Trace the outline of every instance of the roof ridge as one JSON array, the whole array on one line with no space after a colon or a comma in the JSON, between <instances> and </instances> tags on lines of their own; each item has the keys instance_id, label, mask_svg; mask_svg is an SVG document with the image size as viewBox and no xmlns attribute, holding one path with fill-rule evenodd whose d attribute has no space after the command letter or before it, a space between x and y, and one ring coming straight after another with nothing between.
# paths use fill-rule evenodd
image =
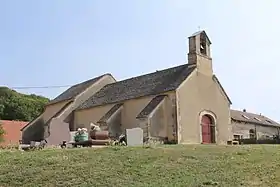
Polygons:
<instances>
[{"instance_id":1,"label":"roof ridge","mask_svg":"<svg viewBox=\"0 0 280 187\"><path fill-rule=\"evenodd\" d=\"M241 110L232 109L230 110L235 111L243 113L251 114L261 116L265 116L266 118L266 116L262 114L263 115L261 115L257 113L247 112L248 111L245 112Z\"/></svg>"},{"instance_id":2,"label":"roof ridge","mask_svg":"<svg viewBox=\"0 0 280 187\"><path fill-rule=\"evenodd\" d=\"M131 80L136 78L140 78L146 76L152 75L158 73L166 71L173 69L179 68L184 66L191 67L194 65L197 65L195 64L183 64L176 66L168 68L167 68L160 70L156 70L156 71L144 74L132 77L118 81L108 84L105 86L104 87L108 86L113 84L120 83Z\"/></svg>"},{"instance_id":3,"label":"roof ridge","mask_svg":"<svg viewBox=\"0 0 280 187\"><path fill-rule=\"evenodd\" d=\"M240 114L238 115L244 115L248 117L255 118L257 118L267 121L267 120L270 121L275 124L280 125L279 122L276 121L265 115L261 114L261 115L256 113L246 112L248 111L244 112L242 110L230 109L232 112L236 112ZM232 115L231 118L235 119L234 115L233 117ZM264 124L263 122L262 124ZM246 115L247 114L249 115Z\"/></svg>"},{"instance_id":4,"label":"roof ridge","mask_svg":"<svg viewBox=\"0 0 280 187\"><path fill-rule=\"evenodd\" d=\"M103 74L99 76L95 77L89 79L79 83L73 84L70 88L75 86L79 86L78 85L86 83L91 81L95 79L98 79L106 75L110 75L113 76L109 73L105 73L107 74Z\"/></svg>"},{"instance_id":5,"label":"roof ridge","mask_svg":"<svg viewBox=\"0 0 280 187\"><path fill-rule=\"evenodd\" d=\"M98 81L103 77L107 75L109 75L113 77L111 74L107 73L87 80L73 85L71 86L63 92L53 99L48 103L46 104L49 105L64 101L74 99L81 93L83 92L92 85Z\"/></svg>"},{"instance_id":6,"label":"roof ridge","mask_svg":"<svg viewBox=\"0 0 280 187\"><path fill-rule=\"evenodd\" d=\"M181 65L164 69L162 70L156 71L133 77L119 81L106 85L97 92L91 97L78 107L77 110L82 109L88 108L105 104L121 102L130 99L142 97L144 96L161 94L161 93L169 91L174 90L193 72L196 67L195 64L185 64L187 63Z\"/></svg>"}]
</instances>

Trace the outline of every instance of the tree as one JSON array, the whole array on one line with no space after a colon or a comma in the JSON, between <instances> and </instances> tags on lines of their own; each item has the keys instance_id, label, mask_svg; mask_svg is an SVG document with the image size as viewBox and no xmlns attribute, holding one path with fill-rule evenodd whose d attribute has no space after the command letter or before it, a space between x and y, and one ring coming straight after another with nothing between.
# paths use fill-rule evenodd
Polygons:
<instances>
[{"instance_id":1,"label":"tree","mask_svg":"<svg viewBox=\"0 0 280 187\"><path fill-rule=\"evenodd\" d=\"M30 95L19 93L6 87L0 87L0 118L4 120L15 120L26 121L30 121L37 117L44 109L44 107L49 100L49 99L45 97L32 94Z\"/></svg>"}]
</instances>

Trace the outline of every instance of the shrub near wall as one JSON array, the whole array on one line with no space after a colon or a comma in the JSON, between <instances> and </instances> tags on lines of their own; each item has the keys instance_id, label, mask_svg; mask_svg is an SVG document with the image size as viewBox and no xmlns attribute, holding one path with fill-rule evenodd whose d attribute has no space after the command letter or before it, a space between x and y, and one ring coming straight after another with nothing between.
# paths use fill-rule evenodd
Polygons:
<instances>
[{"instance_id":1,"label":"shrub near wall","mask_svg":"<svg viewBox=\"0 0 280 187\"><path fill-rule=\"evenodd\" d=\"M280 144L280 139L263 139L259 140L253 139L242 139L238 141L240 142L238 143L243 144Z\"/></svg>"},{"instance_id":2,"label":"shrub near wall","mask_svg":"<svg viewBox=\"0 0 280 187\"><path fill-rule=\"evenodd\" d=\"M3 128L1 122L0 123L0 143L4 141L5 130Z\"/></svg>"}]
</instances>

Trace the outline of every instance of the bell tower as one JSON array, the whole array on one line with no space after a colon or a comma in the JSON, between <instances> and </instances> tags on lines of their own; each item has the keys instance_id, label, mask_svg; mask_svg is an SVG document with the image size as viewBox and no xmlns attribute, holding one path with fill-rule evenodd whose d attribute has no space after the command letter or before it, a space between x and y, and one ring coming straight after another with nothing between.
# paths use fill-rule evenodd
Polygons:
<instances>
[{"instance_id":1,"label":"bell tower","mask_svg":"<svg viewBox=\"0 0 280 187\"><path fill-rule=\"evenodd\" d=\"M202 73L206 75L213 76L212 61L210 48L211 42L207 35L205 31L198 31L189 37L189 44L188 63L191 64L196 64L198 72Z\"/></svg>"}]
</instances>

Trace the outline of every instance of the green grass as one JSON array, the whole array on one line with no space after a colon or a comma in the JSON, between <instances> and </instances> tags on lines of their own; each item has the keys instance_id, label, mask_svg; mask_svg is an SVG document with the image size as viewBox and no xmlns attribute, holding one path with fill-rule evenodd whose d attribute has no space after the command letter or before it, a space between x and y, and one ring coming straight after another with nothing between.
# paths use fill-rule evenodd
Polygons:
<instances>
[{"instance_id":1,"label":"green grass","mask_svg":"<svg viewBox=\"0 0 280 187\"><path fill-rule=\"evenodd\" d=\"M235 187L240 186L280 186L280 146L208 146L199 145L195 146L164 146L155 148L151 147L143 148L113 147L98 149L73 149L63 150L59 149L55 150L46 150L29 152L11 151L0 151L0 186L10 187L11 186L45 186L49 187L54 186L86 186L123 187L144 186L159 187L168 186L173 187L188 186L192 187L207 186Z\"/></svg>"}]
</instances>

